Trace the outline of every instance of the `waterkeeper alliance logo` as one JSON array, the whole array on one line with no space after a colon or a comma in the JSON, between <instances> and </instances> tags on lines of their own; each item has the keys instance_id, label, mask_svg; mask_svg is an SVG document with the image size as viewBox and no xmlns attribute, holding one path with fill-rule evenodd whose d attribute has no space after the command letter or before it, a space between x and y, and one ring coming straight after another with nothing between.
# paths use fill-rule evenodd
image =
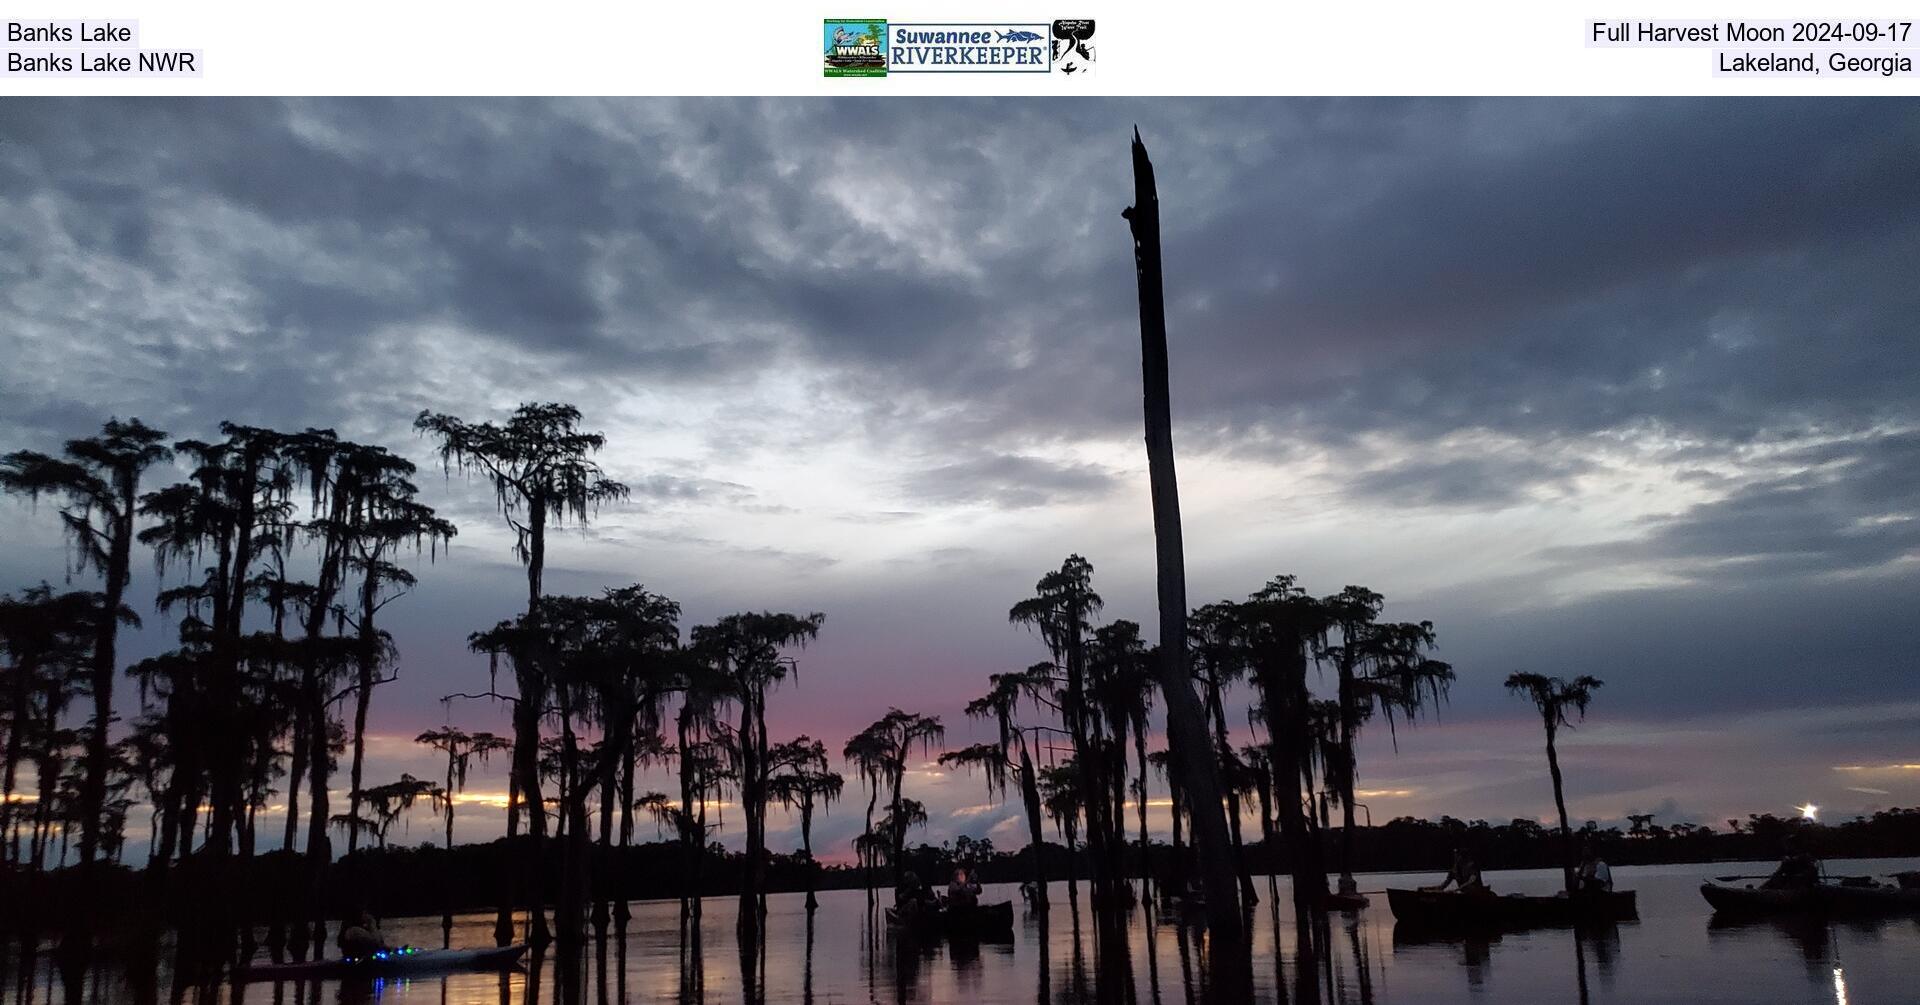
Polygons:
<instances>
[{"instance_id":1,"label":"waterkeeper alliance logo","mask_svg":"<svg viewBox=\"0 0 1920 1005\"><path fill-rule=\"evenodd\" d=\"M1092 43L1095 27L1093 19L1057 19L1052 22L1052 40L1050 54L1056 67L1065 74L1085 73L1091 70L1096 57Z\"/></svg>"},{"instance_id":2,"label":"waterkeeper alliance logo","mask_svg":"<svg viewBox=\"0 0 1920 1005\"><path fill-rule=\"evenodd\" d=\"M827 19L824 28L824 74L828 77L884 77L888 72L887 23L886 19Z\"/></svg>"},{"instance_id":3,"label":"waterkeeper alliance logo","mask_svg":"<svg viewBox=\"0 0 1920 1005\"><path fill-rule=\"evenodd\" d=\"M939 23L889 24L887 69L892 73L1048 73L1052 67L1047 23Z\"/></svg>"}]
</instances>

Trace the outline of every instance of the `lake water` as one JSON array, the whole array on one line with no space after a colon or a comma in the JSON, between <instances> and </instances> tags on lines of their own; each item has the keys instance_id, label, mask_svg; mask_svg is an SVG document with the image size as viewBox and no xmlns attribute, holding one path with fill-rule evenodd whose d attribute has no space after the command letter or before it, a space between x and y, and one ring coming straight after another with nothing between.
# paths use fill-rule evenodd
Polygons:
<instances>
[{"instance_id":1,"label":"lake water","mask_svg":"<svg viewBox=\"0 0 1920 1005\"><path fill-rule=\"evenodd\" d=\"M1869 1003L1920 1001L1920 918L1803 925L1716 921L1696 890L1702 877L1766 872L1765 863L1616 868L1616 886L1639 890L1640 919L1597 933L1544 930L1479 939L1432 940L1397 931L1383 895L1362 913L1335 916L1320 936L1297 928L1283 880L1276 913L1264 880L1256 880L1264 901L1255 912L1255 994L1258 1001L1298 1003L1778 1002ZM587 961L588 1002L851 1002L1058 1003L1109 1001L1182 1004L1199 1001L1205 977L1200 931L1135 911L1125 960L1097 960L1092 931L1076 927L1061 883L1050 924L1021 912L1012 944L900 949L866 923L862 891L826 891L810 922L799 894L770 897L764 964L756 966L761 993L746 995L730 897L708 900L698 953L682 944L675 902L637 902L624 944L610 937ZM222 989L221 1001L291 1005L334 1005L338 1003L537 1005L554 1001L554 963L550 957L523 971L372 982L309 982ZM1558 871L1488 873L1488 881L1500 892L1552 893L1560 881ZM441 937L439 918L391 919L383 927L391 941L438 947ZM491 916L456 917L453 946L491 946ZM87 989L86 1001L115 1005L132 1000L124 976L106 973ZM1827 863L1833 874L1878 874L1920 867L1916 859ZM1362 876L1362 891L1438 881L1435 873ZM42 968L29 1000L53 1003L63 1000L55 978ZM988 888L987 899L1016 899L1011 886ZM19 988L11 972L0 998L11 998Z\"/></svg>"}]
</instances>

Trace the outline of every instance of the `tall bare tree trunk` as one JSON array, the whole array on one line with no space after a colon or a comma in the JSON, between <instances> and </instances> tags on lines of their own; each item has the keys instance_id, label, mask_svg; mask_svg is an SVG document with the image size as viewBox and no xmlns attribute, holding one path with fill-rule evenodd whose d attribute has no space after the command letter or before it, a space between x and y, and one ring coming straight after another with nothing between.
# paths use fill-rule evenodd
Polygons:
<instances>
[{"instance_id":1,"label":"tall bare tree trunk","mask_svg":"<svg viewBox=\"0 0 1920 1005\"><path fill-rule=\"evenodd\" d=\"M1343 640L1339 681L1339 732L1340 762L1337 789L1342 800L1341 873L1338 890L1343 895L1357 892L1357 884L1353 876L1354 838L1356 827L1354 790L1357 772L1354 723L1356 703L1351 649L1354 644L1350 636Z\"/></svg>"},{"instance_id":2,"label":"tall bare tree trunk","mask_svg":"<svg viewBox=\"0 0 1920 1005\"><path fill-rule=\"evenodd\" d=\"M1282 673L1262 682L1261 688L1268 697L1268 721L1270 752L1270 768L1279 827L1289 860L1295 908L1324 906L1328 892L1320 837L1306 808L1315 799L1310 784L1303 788L1309 764L1307 710L1310 699L1305 682L1305 649L1296 647L1286 654L1286 665Z\"/></svg>"},{"instance_id":3,"label":"tall bare tree trunk","mask_svg":"<svg viewBox=\"0 0 1920 1005\"><path fill-rule=\"evenodd\" d=\"M1030 833L1030 844L1033 860L1034 891L1031 902L1034 909L1045 913L1049 906L1045 860L1044 819L1043 809L1038 790L1035 768L1024 741L1020 745L1019 775L1022 797Z\"/></svg>"},{"instance_id":4,"label":"tall bare tree trunk","mask_svg":"<svg viewBox=\"0 0 1920 1005\"><path fill-rule=\"evenodd\" d=\"M330 812L329 785L331 750L331 731L324 683L313 661L315 657L309 654L303 682L303 702L309 722L307 741L309 746L308 769L309 790L306 851L310 945L313 959L324 958L326 942L326 923L322 910L327 870L333 854L327 830ZM305 958L297 935L295 941L296 960Z\"/></svg>"},{"instance_id":5,"label":"tall bare tree trunk","mask_svg":"<svg viewBox=\"0 0 1920 1005\"><path fill-rule=\"evenodd\" d=\"M1563 778L1557 758L1555 722L1548 720L1546 747L1558 816L1562 843L1561 854L1565 888L1569 895L1575 892L1576 884L1572 833L1563 793Z\"/></svg>"},{"instance_id":6,"label":"tall bare tree trunk","mask_svg":"<svg viewBox=\"0 0 1920 1005\"><path fill-rule=\"evenodd\" d=\"M286 789L288 802L284 825L282 851L292 852L295 846L300 816L300 790L304 782L308 752L307 733L307 711L305 703L296 699L293 713L293 728L290 740L291 757Z\"/></svg>"},{"instance_id":7,"label":"tall bare tree trunk","mask_svg":"<svg viewBox=\"0 0 1920 1005\"><path fill-rule=\"evenodd\" d=\"M760 721L756 713L756 701L762 697L749 685L741 696L740 724L736 733L741 764L738 783L745 826L745 860L738 900L736 929L742 941L750 943L759 938L762 905L761 894L765 870L763 816L765 804L762 758L764 738L758 731Z\"/></svg>"},{"instance_id":8,"label":"tall bare tree trunk","mask_svg":"<svg viewBox=\"0 0 1920 1005\"><path fill-rule=\"evenodd\" d=\"M626 857L625 852L631 846L634 829L634 780L636 772L635 741L630 739L627 744L618 787L620 808L619 851L613 859L613 876L609 879L617 896L612 907L617 931L623 935L631 915L624 883Z\"/></svg>"},{"instance_id":9,"label":"tall bare tree trunk","mask_svg":"<svg viewBox=\"0 0 1920 1005\"><path fill-rule=\"evenodd\" d=\"M1188 665L1183 545L1171 428L1167 338L1163 300L1159 208L1152 164L1136 129L1131 147L1135 186L1135 204L1124 213L1133 235L1141 324L1145 427L1156 543L1160 637L1159 684L1166 701L1169 743L1188 753L1178 759L1189 801L1190 823L1206 898L1211 950L1225 966L1215 969L1234 987L1233 975L1245 970L1232 962L1245 957L1237 885L1218 769L1211 752L1204 713L1192 687Z\"/></svg>"},{"instance_id":10,"label":"tall bare tree trunk","mask_svg":"<svg viewBox=\"0 0 1920 1005\"><path fill-rule=\"evenodd\" d=\"M117 665L116 648L119 614L128 580L137 496L138 470L128 469L115 473L117 508L112 515L102 606L90 672L94 714L87 737L85 770L81 795L81 865L90 872L100 843L100 828L110 761L109 731L113 716L113 692Z\"/></svg>"},{"instance_id":11,"label":"tall bare tree trunk","mask_svg":"<svg viewBox=\"0 0 1920 1005\"><path fill-rule=\"evenodd\" d=\"M543 714L548 692L543 670L533 665L530 654L516 654L513 659L519 698L514 707L512 720L515 740L511 770L517 777L521 810L527 814L528 849L525 894L529 912L529 941L536 947L544 947L552 940L545 917L543 888L546 823L539 768L539 746ZM541 597L544 562L544 532L548 507L543 496L536 494L527 498L529 519L527 576L529 596L528 614L536 612ZM512 898L502 902L496 924L496 940L503 946L511 939ZM511 840L517 830L518 816L509 811L508 835Z\"/></svg>"}]
</instances>

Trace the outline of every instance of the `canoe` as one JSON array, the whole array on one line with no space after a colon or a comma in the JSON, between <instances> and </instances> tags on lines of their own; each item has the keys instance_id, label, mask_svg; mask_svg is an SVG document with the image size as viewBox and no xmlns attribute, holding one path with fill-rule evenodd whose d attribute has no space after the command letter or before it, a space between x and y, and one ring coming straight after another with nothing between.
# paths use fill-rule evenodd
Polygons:
<instances>
[{"instance_id":1,"label":"canoe","mask_svg":"<svg viewBox=\"0 0 1920 1005\"><path fill-rule=\"evenodd\" d=\"M1812 913L1819 909L1816 890L1809 888L1770 889L1714 880L1701 883L1700 892L1717 913L1740 914Z\"/></svg>"},{"instance_id":2,"label":"canoe","mask_svg":"<svg viewBox=\"0 0 1920 1005\"><path fill-rule=\"evenodd\" d=\"M903 911L899 906L886 908L887 923L902 935L982 939L1011 938L1014 926L1012 901L980 904L970 909L956 909L944 906L910 908Z\"/></svg>"},{"instance_id":3,"label":"canoe","mask_svg":"<svg viewBox=\"0 0 1920 1005\"><path fill-rule=\"evenodd\" d=\"M1753 885L1738 885L1732 882L1710 881L1702 884L1701 893L1717 912L1740 915L1846 915L1920 913L1920 889L1877 883L1870 880L1849 879L1836 882L1826 882L1810 888L1786 889L1769 889Z\"/></svg>"},{"instance_id":4,"label":"canoe","mask_svg":"<svg viewBox=\"0 0 1920 1005\"><path fill-rule=\"evenodd\" d=\"M1631 920L1637 917L1636 891L1585 893L1573 896L1478 895L1452 891L1438 892L1402 889L1387 889L1389 906L1397 921L1416 927L1488 929L1516 929Z\"/></svg>"},{"instance_id":5,"label":"canoe","mask_svg":"<svg viewBox=\"0 0 1920 1005\"><path fill-rule=\"evenodd\" d=\"M280 963L264 962L245 965L235 970L238 980L256 982L301 979L333 979L376 978L476 970L500 970L514 965L528 951L525 943L506 946L470 949L420 949L405 947L367 957L330 959Z\"/></svg>"}]
</instances>

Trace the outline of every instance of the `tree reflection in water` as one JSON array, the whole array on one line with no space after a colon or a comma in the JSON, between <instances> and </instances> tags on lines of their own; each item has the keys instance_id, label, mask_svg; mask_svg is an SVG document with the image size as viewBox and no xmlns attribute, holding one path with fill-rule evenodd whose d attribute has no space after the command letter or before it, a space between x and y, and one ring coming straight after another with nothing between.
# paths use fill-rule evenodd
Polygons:
<instances>
[{"instance_id":1,"label":"tree reflection in water","mask_svg":"<svg viewBox=\"0 0 1920 1005\"><path fill-rule=\"evenodd\" d=\"M1159 974L1158 956L1157 921L1150 894L1142 898L1141 910L1144 923L1149 995L1151 1005L1163 1005Z\"/></svg>"},{"instance_id":2,"label":"tree reflection in water","mask_svg":"<svg viewBox=\"0 0 1920 1005\"><path fill-rule=\"evenodd\" d=\"M803 1005L813 1005L813 959L815 940L815 925L817 908L810 904L806 912L806 926L803 968L802 997ZM809 898L814 896L809 892Z\"/></svg>"},{"instance_id":3,"label":"tree reflection in water","mask_svg":"<svg viewBox=\"0 0 1920 1005\"><path fill-rule=\"evenodd\" d=\"M1038 955L1036 1005L1049 1005L1051 998L1051 936L1049 926L1049 912L1043 909L1034 914L1037 932L1036 944Z\"/></svg>"},{"instance_id":4,"label":"tree reflection in water","mask_svg":"<svg viewBox=\"0 0 1920 1005\"><path fill-rule=\"evenodd\" d=\"M696 906L690 911L684 908L681 912L679 950L679 1001L684 1005L693 1005L704 1000L705 988L704 957L702 942L702 919Z\"/></svg>"},{"instance_id":5,"label":"tree reflection in water","mask_svg":"<svg viewBox=\"0 0 1920 1005\"><path fill-rule=\"evenodd\" d=\"M1344 926L1348 939L1352 956L1358 994L1361 1005L1373 1005L1374 1001L1371 960L1361 933L1361 922L1357 914L1349 913L1343 916Z\"/></svg>"},{"instance_id":6,"label":"tree reflection in water","mask_svg":"<svg viewBox=\"0 0 1920 1005\"><path fill-rule=\"evenodd\" d=\"M84 980L67 982L50 946L9 940L0 956L0 1001L8 1005L64 1005L76 999L86 1005L345 1005L438 1000L443 1004L551 1005L568 999L562 984L571 982L588 1005L646 1001L748 1005L764 1001L920 1003L1194 1005L1248 1001L1289 1005L1388 1005L1409 1001L1684 1003L1706 986L1729 1001L1789 997L1807 1000L1903 1000L1920 972L1920 923L1908 917L1809 924L1762 920L1709 920L1693 881L1682 875L1642 898L1650 904L1639 921L1615 926L1471 935L1419 932L1394 924L1384 905L1351 914L1323 915L1295 910L1285 890L1250 913L1257 977L1248 995L1224 987L1200 919L1142 906L1120 913L1121 925L1104 928L1085 897L1076 917L1062 888L1049 913L1019 912L1011 943L932 940L898 943L878 917L863 923L862 892L828 890L816 912L804 911L801 894L771 900L764 940L751 943L731 936L729 909L715 907L716 953L740 955L708 974L702 924L680 925L677 902L635 903L623 934L618 913L591 927L576 970L550 952L529 954L520 970L385 981L306 980L235 985L229 975L173 974L179 942L171 936L122 947L104 942ZM392 940L439 946L446 935L438 912L426 917L389 919L382 926ZM492 913L456 916L453 946L486 943Z\"/></svg>"}]
</instances>

